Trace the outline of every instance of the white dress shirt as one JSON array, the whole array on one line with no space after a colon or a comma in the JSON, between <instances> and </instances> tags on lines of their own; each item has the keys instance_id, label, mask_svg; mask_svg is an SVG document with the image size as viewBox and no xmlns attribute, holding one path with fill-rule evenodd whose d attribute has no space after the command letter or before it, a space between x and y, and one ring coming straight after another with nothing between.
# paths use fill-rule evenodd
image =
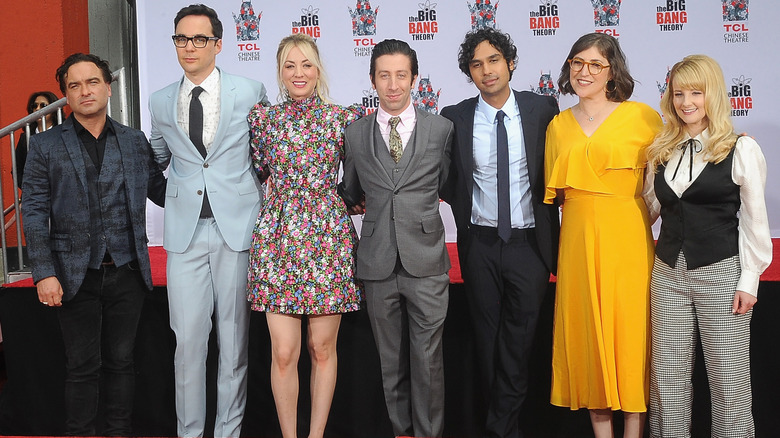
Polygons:
<instances>
[{"instance_id":1,"label":"white dress shirt","mask_svg":"<svg viewBox=\"0 0 780 438\"><path fill-rule=\"evenodd\" d=\"M733 182L740 187L740 198L741 204L738 216L739 223L738 227L739 237L738 245L741 273L736 289L756 296L761 273L768 267L772 259L772 244L764 195L765 189L767 169L765 158L757 142L748 136L743 136L736 142L731 173ZM693 166L691 169L690 148L682 149L676 146L666 166L664 176L667 183L678 197L697 179L707 165L705 153L701 152L702 148L694 148ZM651 189L648 193L646 200L652 218L656 218L660 211L660 204ZM702 146L710 139L707 129L694 138ZM646 189L652 188L654 174L647 172L645 184ZM686 135L685 141L691 138Z\"/></svg>"},{"instance_id":2,"label":"white dress shirt","mask_svg":"<svg viewBox=\"0 0 780 438\"><path fill-rule=\"evenodd\" d=\"M496 115L499 110L488 104L480 94L475 112L473 130L473 168L474 188L472 196L472 209L471 222L476 225L497 227L498 221L497 166L497 126ZM531 201L530 183L520 114L513 91L501 109L506 115L504 119L509 148L509 183L511 214L511 226L518 229L534 227L535 223Z\"/></svg>"},{"instance_id":3,"label":"white dress shirt","mask_svg":"<svg viewBox=\"0 0 780 438\"><path fill-rule=\"evenodd\" d=\"M189 135L189 108L192 95L192 90L197 86L203 87L204 91L200 94L199 99L203 108L203 143L208 153L213 144L220 119L220 99L221 85L219 69L215 68L201 84L197 85L184 76L179 90L177 120L179 125L186 134Z\"/></svg>"}]
</instances>

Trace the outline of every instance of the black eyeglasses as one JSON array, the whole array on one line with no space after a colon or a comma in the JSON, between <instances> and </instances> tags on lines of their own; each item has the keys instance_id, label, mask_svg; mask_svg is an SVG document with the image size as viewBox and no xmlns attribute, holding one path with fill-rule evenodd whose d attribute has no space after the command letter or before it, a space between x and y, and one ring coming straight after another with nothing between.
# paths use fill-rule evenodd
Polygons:
<instances>
[{"instance_id":1,"label":"black eyeglasses","mask_svg":"<svg viewBox=\"0 0 780 438\"><path fill-rule=\"evenodd\" d=\"M46 107L48 105L47 103L39 102L37 103L33 103L33 108L37 109L41 109Z\"/></svg>"},{"instance_id":2,"label":"black eyeglasses","mask_svg":"<svg viewBox=\"0 0 780 438\"><path fill-rule=\"evenodd\" d=\"M209 41L217 41L221 38L217 37L197 36L189 37L182 35L173 35L172 38L174 45L179 48L185 48L188 42L192 42L192 45L196 48L204 48Z\"/></svg>"}]
</instances>

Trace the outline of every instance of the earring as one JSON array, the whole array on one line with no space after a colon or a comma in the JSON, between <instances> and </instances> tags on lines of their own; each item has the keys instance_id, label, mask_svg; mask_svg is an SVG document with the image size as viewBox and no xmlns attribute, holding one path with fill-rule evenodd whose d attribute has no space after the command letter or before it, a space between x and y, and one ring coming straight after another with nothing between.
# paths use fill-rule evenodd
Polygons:
<instances>
[{"instance_id":1,"label":"earring","mask_svg":"<svg viewBox=\"0 0 780 438\"><path fill-rule=\"evenodd\" d=\"M616 85L614 81L615 80L610 80L608 81L607 82L605 88L607 92L611 93L616 91ZM612 84L612 89L610 89L610 84Z\"/></svg>"}]
</instances>

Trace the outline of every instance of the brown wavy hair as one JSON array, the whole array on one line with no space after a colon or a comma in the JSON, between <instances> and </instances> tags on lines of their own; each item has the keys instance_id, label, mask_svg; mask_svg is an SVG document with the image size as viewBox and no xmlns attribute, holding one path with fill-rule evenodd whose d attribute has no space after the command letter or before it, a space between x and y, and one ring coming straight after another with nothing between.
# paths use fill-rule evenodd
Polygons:
<instances>
[{"instance_id":1,"label":"brown wavy hair","mask_svg":"<svg viewBox=\"0 0 780 438\"><path fill-rule=\"evenodd\" d=\"M575 42L563 63L558 81L559 91L564 94L576 94L570 82L570 67L568 60L573 58L577 54L592 47L596 47L609 64L609 72L611 76L607 83L606 95L608 100L615 102L622 102L628 100L633 93L635 81L629 72L625 56L617 39L607 34L594 32L582 36Z\"/></svg>"}]
</instances>

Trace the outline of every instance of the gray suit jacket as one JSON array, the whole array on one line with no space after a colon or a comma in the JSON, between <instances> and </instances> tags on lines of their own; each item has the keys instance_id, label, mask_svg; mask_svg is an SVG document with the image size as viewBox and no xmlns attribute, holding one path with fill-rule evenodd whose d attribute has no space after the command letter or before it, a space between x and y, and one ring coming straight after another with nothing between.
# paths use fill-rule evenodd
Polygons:
<instances>
[{"instance_id":1,"label":"gray suit jacket","mask_svg":"<svg viewBox=\"0 0 780 438\"><path fill-rule=\"evenodd\" d=\"M72 119L68 118L63 124L30 138L30 145L23 184L22 207L26 240L32 264L32 275L35 282L56 275L64 291L63 301L68 301L75 295L84 279L90 256L89 213L89 199L83 155ZM122 169L105 169L101 172L116 172L118 178L124 178L129 213L138 263L147 288L152 289L152 283L146 232L146 197L163 206L166 181L153 158L149 144L143 132L120 124L108 118L115 130L122 161Z\"/></svg>"},{"instance_id":2,"label":"gray suit jacket","mask_svg":"<svg viewBox=\"0 0 780 438\"><path fill-rule=\"evenodd\" d=\"M344 174L339 190L348 206L356 204L364 192L366 201L366 210L363 221L357 257L357 276L365 280L381 280L391 276L399 256L405 270L414 276L423 277L443 274L449 271L450 262L445 243L444 225L439 212L439 191L447 180L454 129L451 122L440 116L417 110L417 123L411 139L415 142L415 149L403 175L395 185L377 156L375 147L376 113L372 114L353 123L346 130Z\"/></svg>"}]
</instances>

